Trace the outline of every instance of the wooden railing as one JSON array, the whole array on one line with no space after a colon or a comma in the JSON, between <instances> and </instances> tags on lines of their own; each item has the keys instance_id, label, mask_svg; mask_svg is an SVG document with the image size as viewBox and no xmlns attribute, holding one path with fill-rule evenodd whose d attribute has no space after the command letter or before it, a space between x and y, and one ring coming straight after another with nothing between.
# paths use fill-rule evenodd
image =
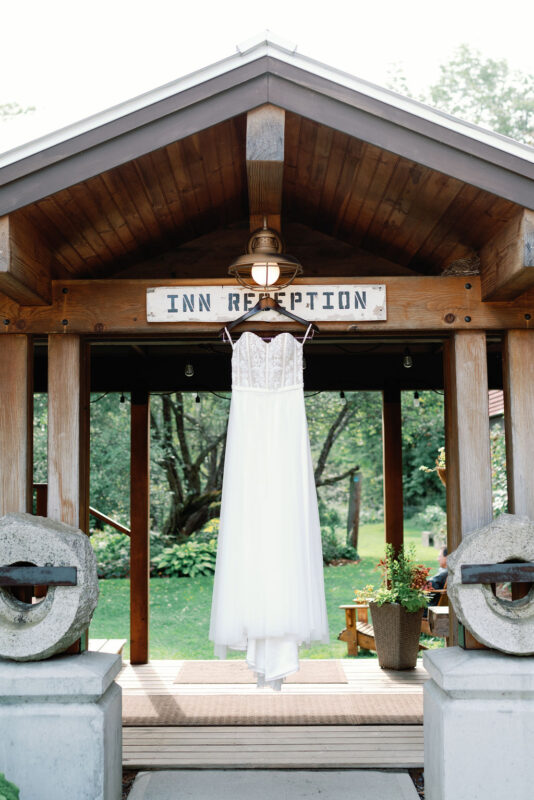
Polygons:
<instances>
[{"instance_id":1,"label":"wooden railing","mask_svg":"<svg viewBox=\"0 0 534 800\"><path fill-rule=\"evenodd\" d=\"M109 525L116 529L118 531L130 537L131 533L130 528L123 525L112 518L109 517L98 510L90 506L89 512L92 516Z\"/></svg>"},{"instance_id":2,"label":"wooden railing","mask_svg":"<svg viewBox=\"0 0 534 800\"><path fill-rule=\"evenodd\" d=\"M36 491L36 512L37 516L47 516L47 483L34 483L33 487ZM129 536L131 535L130 529L97 509L90 507L88 512L95 518L114 528L119 532Z\"/></svg>"}]
</instances>

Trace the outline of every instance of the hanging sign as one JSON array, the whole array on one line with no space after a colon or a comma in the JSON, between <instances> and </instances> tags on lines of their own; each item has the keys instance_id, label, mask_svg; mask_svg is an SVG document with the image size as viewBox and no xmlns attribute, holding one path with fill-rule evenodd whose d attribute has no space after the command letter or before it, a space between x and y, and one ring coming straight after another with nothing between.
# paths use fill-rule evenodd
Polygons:
<instances>
[{"instance_id":1,"label":"hanging sign","mask_svg":"<svg viewBox=\"0 0 534 800\"><path fill-rule=\"evenodd\" d=\"M253 292L241 286L190 286L147 288L147 322L229 322L252 309L263 292ZM360 285L339 285L304 285L290 286L280 291L270 293L283 307L302 318L311 321L369 321L386 320L386 285ZM278 321L284 318L275 311L262 311L261 321Z\"/></svg>"}]
</instances>

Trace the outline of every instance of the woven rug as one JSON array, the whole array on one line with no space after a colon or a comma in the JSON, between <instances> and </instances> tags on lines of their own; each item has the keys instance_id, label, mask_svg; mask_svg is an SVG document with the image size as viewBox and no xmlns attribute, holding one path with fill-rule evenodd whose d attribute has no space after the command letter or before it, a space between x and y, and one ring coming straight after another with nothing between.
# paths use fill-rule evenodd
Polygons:
<instances>
[{"instance_id":1,"label":"woven rug","mask_svg":"<svg viewBox=\"0 0 534 800\"><path fill-rule=\"evenodd\" d=\"M180 684L256 684L255 674L250 670L244 660L207 660L184 662L174 682ZM286 679L285 683L305 683L318 684L323 683L344 684L348 682L343 668L337 660L311 660L301 660L299 671L291 675Z\"/></svg>"},{"instance_id":2,"label":"woven rug","mask_svg":"<svg viewBox=\"0 0 534 800\"><path fill-rule=\"evenodd\" d=\"M269 694L252 695L123 695L123 725L128 726L198 726L253 725L421 725L423 721L423 694L371 694L313 695Z\"/></svg>"}]
</instances>

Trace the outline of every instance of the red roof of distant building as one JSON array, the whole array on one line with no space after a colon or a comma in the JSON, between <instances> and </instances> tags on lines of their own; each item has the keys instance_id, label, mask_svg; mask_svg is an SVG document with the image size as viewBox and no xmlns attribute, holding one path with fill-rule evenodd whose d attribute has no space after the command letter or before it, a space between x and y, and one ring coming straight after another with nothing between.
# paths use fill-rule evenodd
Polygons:
<instances>
[{"instance_id":1,"label":"red roof of distant building","mask_svg":"<svg viewBox=\"0 0 534 800\"><path fill-rule=\"evenodd\" d=\"M491 390L488 392L489 406L489 418L504 414L504 405L503 390Z\"/></svg>"}]
</instances>

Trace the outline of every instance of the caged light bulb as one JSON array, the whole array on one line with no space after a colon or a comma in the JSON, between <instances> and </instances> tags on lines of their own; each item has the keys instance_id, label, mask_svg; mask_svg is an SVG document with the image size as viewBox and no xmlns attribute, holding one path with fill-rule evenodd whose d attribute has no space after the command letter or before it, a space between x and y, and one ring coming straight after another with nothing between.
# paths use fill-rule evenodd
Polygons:
<instances>
[{"instance_id":1,"label":"caged light bulb","mask_svg":"<svg viewBox=\"0 0 534 800\"><path fill-rule=\"evenodd\" d=\"M276 263L266 262L262 263L257 263L253 265L251 271L252 279L260 286L269 286L276 283L280 275L280 268Z\"/></svg>"}]
</instances>

